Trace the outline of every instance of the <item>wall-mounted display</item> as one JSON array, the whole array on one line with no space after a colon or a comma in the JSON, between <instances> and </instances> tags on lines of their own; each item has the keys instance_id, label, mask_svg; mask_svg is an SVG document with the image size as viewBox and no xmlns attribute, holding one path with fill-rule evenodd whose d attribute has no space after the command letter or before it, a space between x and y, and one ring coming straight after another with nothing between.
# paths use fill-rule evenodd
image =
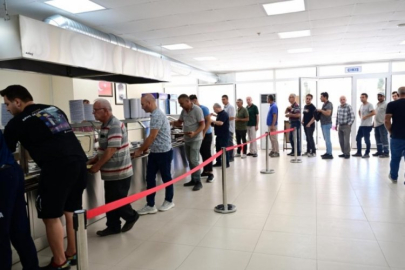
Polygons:
<instances>
[{"instance_id":1,"label":"wall-mounted display","mask_svg":"<svg viewBox=\"0 0 405 270\"><path fill-rule=\"evenodd\" d=\"M118 105L123 105L124 99L127 99L127 85L123 83L115 83L115 104Z\"/></svg>"},{"instance_id":2,"label":"wall-mounted display","mask_svg":"<svg viewBox=\"0 0 405 270\"><path fill-rule=\"evenodd\" d=\"M98 84L98 96L101 97L112 97L113 95L113 86L111 82L101 81Z\"/></svg>"}]
</instances>

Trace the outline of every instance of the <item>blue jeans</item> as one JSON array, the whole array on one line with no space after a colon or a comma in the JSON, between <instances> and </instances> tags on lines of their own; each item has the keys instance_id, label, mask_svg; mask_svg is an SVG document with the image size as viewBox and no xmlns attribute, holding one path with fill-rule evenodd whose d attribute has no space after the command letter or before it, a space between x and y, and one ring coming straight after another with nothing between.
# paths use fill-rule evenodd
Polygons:
<instances>
[{"instance_id":1,"label":"blue jeans","mask_svg":"<svg viewBox=\"0 0 405 270\"><path fill-rule=\"evenodd\" d=\"M330 131L332 126L331 122L330 124L321 125L321 127L323 135L326 145L326 154L332 155L332 147Z\"/></svg>"},{"instance_id":2,"label":"blue jeans","mask_svg":"<svg viewBox=\"0 0 405 270\"><path fill-rule=\"evenodd\" d=\"M171 149L170 151L161 153L150 153L148 157L147 170L146 177L147 185L147 189L150 189L156 187L156 176L159 171L162 178L163 184L172 180L171 171L171 166L173 158L173 150ZM172 202L174 194L174 190L173 185L171 185L165 188L165 201ZM147 196L147 205L153 207L155 204L155 193L154 193Z\"/></svg>"},{"instance_id":3,"label":"blue jeans","mask_svg":"<svg viewBox=\"0 0 405 270\"><path fill-rule=\"evenodd\" d=\"M301 122L299 121L294 121L290 123L290 127L292 128L296 128L297 132L297 155L301 155ZM295 153L295 149L294 140L293 136L294 132L290 132L289 137L289 138L291 145L292 149L292 153Z\"/></svg>"},{"instance_id":4,"label":"blue jeans","mask_svg":"<svg viewBox=\"0 0 405 270\"><path fill-rule=\"evenodd\" d=\"M390 174L393 180L394 179L398 179L398 173L402 157L403 155L405 159L405 140L391 138L391 153L390 170Z\"/></svg>"},{"instance_id":5,"label":"blue jeans","mask_svg":"<svg viewBox=\"0 0 405 270\"><path fill-rule=\"evenodd\" d=\"M388 133L384 125L380 125L380 126L375 127L375 137L377 145L377 152L381 154L389 154L388 141Z\"/></svg>"},{"instance_id":6,"label":"blue jeans","mask_svg":"<svg viewBox=\"0 0 405 270\"><path fill-rule=\"evenodd\" d=\"M356 137L357 145L357 153L360 153L361 155L362 149L362 140L363 136L366 144L366 151L365 153L366 155L370 153L371 144L370 139L370 135L372 128L372 126L360 126Z\"/></svg>"}]
</instances>

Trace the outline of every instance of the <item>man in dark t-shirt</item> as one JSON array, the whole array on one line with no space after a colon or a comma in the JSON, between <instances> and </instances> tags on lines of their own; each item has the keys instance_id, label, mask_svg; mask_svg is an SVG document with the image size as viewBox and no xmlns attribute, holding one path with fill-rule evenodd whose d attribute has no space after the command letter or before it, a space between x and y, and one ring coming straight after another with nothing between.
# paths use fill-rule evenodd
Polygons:
<instances>
[{"instance_id":1,"label":"man in dark t-shirt","mask_svg":"<svg viewBox=\"0 0 405 270\"><path fill-rule=\"evenodd\" d=\"M397 182L398 177L398 173L402 157L403 155L405 159L405 86L398 89L400 97L398 100L388 103L386 111L385 121L385 125L387 129L391 136L391 157L389 178L394 182Z\"/></svg>"},{"instance_id":2,"label":"man in dark t-shirt","mask_svg":"<svg viewBox=\"0 0 405 270\"><path fill-rule=\"evenodd\" d=\"M316 150L315 143L313 135L314 134L315 126L314 112L316 111L316 107L312 104L313 95L307 93L306 98L306 105L304 106L303 115L303 119L302 123L304 128L305 133L307 142L307 149L306 153L303 154L303 156L314 157L316 156Z\"/></svg>"},{"instance_id":3,"label":"man in dark t-shirt","mask_svg":"<svg viewBox=\"0 0 405 270\"><path fill-rule=\"evenodd\" d=\"M214 126L214 130L216 137L215 145L216 147L216 152L218 152L223 148L221 147L226 147L228 146L229 134L229 116L226 111L222 109L221 105L217 103L215 103L213 107L214 112L218 115L215 121L212 121L212 126ZM219 167L222 166L222 162L225 162L222 160L222 156L218 156L216 160L216 164L212 165L215 167ZM229 159L230 159L229 155L230 155L228 150L226 153L226 167L229 167Z\"/></svg>"},{"instance_id":4,"label":"man in dark t-shirt","mask_svg":"<svg viewBox=\"0 0 405 270\"><path fill-rule=\"evenodd\" d=\"M16 149L16 145L19 141L41 169L36 205L39 218L43 219L46 229L49 243L53 254L53 258L50 264L40 269L70 269L70 264L77 263L76 254L75 235L73 225L73 212L82 208L82 194L86 185L87 173L86 164L87 158L78 140L75 136L64 112L55 106L39 104L35 104L31 95L25 87L13 84L0 92L8 111L14 115L5 128L4 136L8 147L13 153ZM68 245L65 253L63 243L64 233L60 218L64 215L66 219Z\"/></svg>"}]
</instances>

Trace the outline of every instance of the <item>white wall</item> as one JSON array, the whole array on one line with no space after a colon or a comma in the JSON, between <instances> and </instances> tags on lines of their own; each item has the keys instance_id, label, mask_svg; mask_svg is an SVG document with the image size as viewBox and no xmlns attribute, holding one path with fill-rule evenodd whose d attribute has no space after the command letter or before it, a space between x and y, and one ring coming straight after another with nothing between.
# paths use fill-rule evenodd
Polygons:
<instances>
[{"instance_id":1,"label":"white wall","mask_svg":"<svg viewBox=\"0 0 405 270\"><path fill-rule=\"evenodd\" d=\"M51 85L52 89L51 93L52 95L52 99L50 103L48 103L56 106L63 110L66 114L70 121L70 115L69 102L67 101L74 99L72 90L73 88L73 82L71 78L54 76L51 76L52 83Z\"/></svg>"}]
</instances>

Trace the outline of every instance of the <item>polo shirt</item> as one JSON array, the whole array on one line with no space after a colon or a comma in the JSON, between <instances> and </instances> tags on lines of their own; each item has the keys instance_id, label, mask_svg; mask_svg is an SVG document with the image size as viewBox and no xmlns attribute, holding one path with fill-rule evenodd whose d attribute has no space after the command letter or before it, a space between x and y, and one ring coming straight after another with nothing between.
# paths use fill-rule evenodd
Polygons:
<instances>
[{"instance_id":1,"label":"polo shirt","mask_svg":"<svg viewBox=\"0 0 405 270\"><path fill-rule=\"evenodd\" d=\"M188 113L187 111L183 109L180 115L179 120L184 123L183 124L183 131L185 132L196 131L198 128L200 123L205 121L202 109L194 104L193 103L191 109ZM192 138L186 135L184 137L185 142L191 142L201 140L203 139L203 135L201 131L199 134Z\"/></svg>"},{"instance_id":2,"label":"polo shirt","mask_svg":"<svg viewBox=\"0 0 405 270\"><path fill-rule=\"evenodd\" d=\"M241 108L237 108L236 118L245 118L249 117L249 114L246 108L242 107ZM238 130L247 130L247 122L241 121L235 121L235 129Z\"/></svg>"},{"instance_id":3,"label":"polo shirt","mask_svg":"<svg viewBox=\"0 0 405 270\"><path fill-rule=\"evenodd\" d=\"M229 117L229 118L234 117L235 117L235 109L229 102L228 104L224 106L224 109L227 113ZM230 133L234 133L235 131L235 120L229 120L229 131Z\"/></svg>"},{"instance_id":4,"label":"polo shirt","mask_svg":"<svg viewBox=\"0 0 405 270\"><path fill-rule=\"evenodd\" d=\"M220 126L215 125L214 127L215 135L218 137L222 137L224 138L229 136L229 115L225 112L227 111L223 110L217 114L216 121L220 121L224 123L222 124L224 125Z\"/></svg>"},{"instance_id":5,"label":"polo shirt","mask_svg":"<svg viewBox=\"0 0 405 270\"><path fill-rule=\"evenodd\" d=\"M153 153L164 153L169 151L172 149L171 138L171 131L170 124L165 114L157 107L150 115L150 129L158 130L158 134L153 142L150 147L150 151Z\"/></svg>"},{"instance_id":6,"label":"polo shirt","mask_svg":"<svg viewBox=\"0 0 405 270\"><path fill-rule=\"evenodd\" d=\"M210 115L209 109L206 106L200 105L201 110L202 109L204 117L204 119L208 116ZM208 129L207 128L206 134L210 134L212 133L212 129L210 125ZM206 126L207 125L207 121L205 121Z\"/></svg>"},{"instance_id":7,"label":"polo shirt","mask_svg":"<svg viewBox=\"0 0 405 270\"><path fill-rule=\"evenodd\" d=\"M277 116L275 126L277 126L278 122L278 107L276 103L275 102L272 104L270 104L269 111L268 110L267 120L266 122L267 126L271 126L273 123L273 115L276 114Z\"/></svg>"},{"instance_id":8,"label":"polo shirt","mask_svg":"<svg viewBox=\"0 0 405 270\"><path fill-rule=\"evenodd\" d=\"M258 107L256 105L252 104L250 107L249 105L245 108L248 110L249 116L249 121L247 122L247 126L255 126L257 125L257 121L256 117L259 113Z\"/></svg>"}]
</instances>

